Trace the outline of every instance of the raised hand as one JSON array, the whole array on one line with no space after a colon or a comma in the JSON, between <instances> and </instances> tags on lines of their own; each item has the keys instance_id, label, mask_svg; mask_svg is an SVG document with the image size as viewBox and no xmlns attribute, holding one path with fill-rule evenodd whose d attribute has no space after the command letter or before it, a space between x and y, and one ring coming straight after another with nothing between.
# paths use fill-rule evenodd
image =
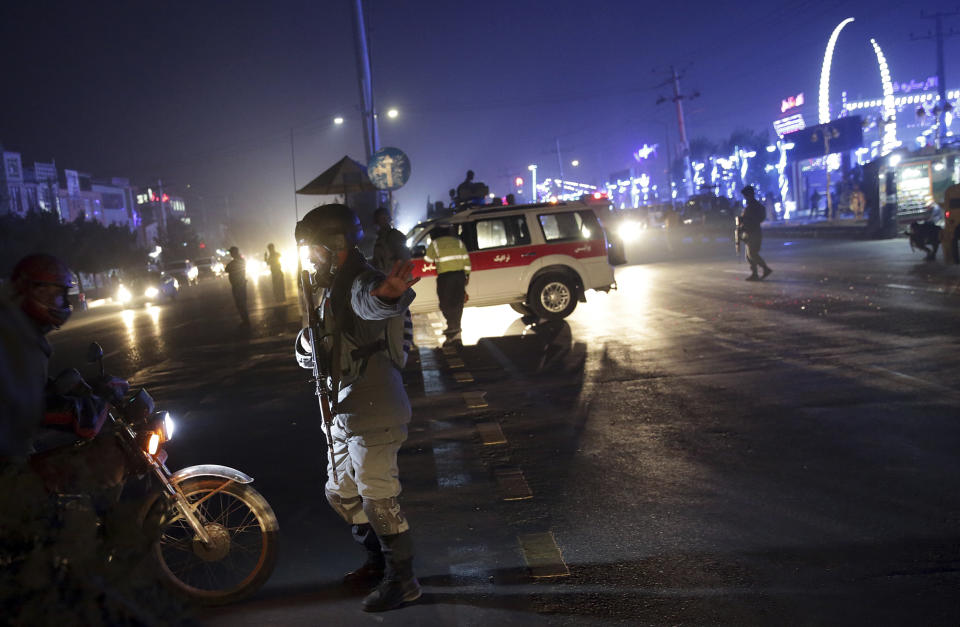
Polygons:
<instances>
[{"instance_id":1,"label":"raised hand","mask_svg":"<svg viewBox=\"0 0 960 627\"><path fill-rule=\"evenodd\" d=\"M370 293L384 301L396 301L404 294L406 290L419 281L421 277L413 278L411 273L415 264L411 261L398 260L382 282L375 287Z\"/></svg>"}]
</instances>

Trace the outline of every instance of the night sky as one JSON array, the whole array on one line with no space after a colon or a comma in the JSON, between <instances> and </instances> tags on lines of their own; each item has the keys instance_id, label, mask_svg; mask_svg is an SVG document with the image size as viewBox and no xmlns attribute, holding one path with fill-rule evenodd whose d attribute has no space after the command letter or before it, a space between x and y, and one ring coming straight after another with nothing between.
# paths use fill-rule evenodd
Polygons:
<instances>
[{"instance_id":1,"label":"night sky","mask_svg":"<svg viewBox=\"0 0 960 627\"><path fill-rule=\"evenodd\" d=\"M808 124L815 121L817 85L824 47L833 27L846 16L857 18L839 38L830 89L857 97L881 98L879 73L868 38L875 37L884 50L895 82L935 75L934 43L910 39L934 28L919 12L954 9L949 3L913 4L900 0L760 2L706 2L568 1L406 2L366 0L376 107L400 109L399 119L380 121L381 144L399 147L412 158L412 180L398 194L401 225L409 225L424 212L427 199L444 200L470 167L500 195L530 162L539 164L541 178L558 174L556 143L559 139L566 177L596 184L632 163L631 152L646 142L664 144L665 122L676 143L676 120L672 103L654 104L671 89L660 86L671 63L686 70L680 87L702 95L687 104L688 135L721 138L740 126L765 131L779 113L780 99L804 91ZM161 177L174 189L190 186L213 214L229 203L234 217L246 220L239 244L256 247L291 235L294 216L291 128L298 187L345 154L364 160L350 1L53 2L8 0L0 8L0 45L3 85L0 98L0 144L23 154L25 164L55 158L59 168L78 169L98 177L127 176L140 185ZM960 36L945 41L947 87L960 88ZM316 202L310 197L298 198L300 216ZM345 116L346 124L333 126L334 115ZM960 16L945 21L960 30Z\"/></svg>"}]
</instances>

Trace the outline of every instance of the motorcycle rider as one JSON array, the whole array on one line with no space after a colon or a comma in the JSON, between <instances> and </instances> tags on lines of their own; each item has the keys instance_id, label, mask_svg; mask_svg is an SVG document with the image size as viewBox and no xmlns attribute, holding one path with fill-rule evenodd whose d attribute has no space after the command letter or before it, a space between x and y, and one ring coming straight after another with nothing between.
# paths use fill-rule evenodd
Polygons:
<instances>
[{"instance_id":1,"label":"motorcycle rider","mask_svg":"<svg viewBox=\"0 0 960 627\"><path fill-rule=\"evenodd\" d=\"M71 271L62 261L50 255L36 254L25 257L16 264L11 276L11 293L4 296L0 306L3 321L0 330L1 361L0 366L0 460L9 463L22 462L33 450L33 442L43 422L48 371L48 363L52 349L45 336L48 332L63 325L71 315L72 309L67 297L68 290L76 285Z\"/></svg>"},{"instance_id":2,"label":"motorcycle rider","mask_svg":"<svg viewBox=\"0 0 960 627\"><path fill-rule=\"evenodd\" d=\"M9 321L2 331L4 351L2 398L0 404L4 409L0 423L0 461L23 463L29 455L30 466L51 492L72 489L85 492L98 487L117 485L122 477L118 475L116 456L120 451L109 440L95 441L85 448L75 449L69 446L79 439L94 440L107 418L107 399L126 392L126 382L112 377L95 382L96 391L73 369L66 370L53 379L48 379L48 362L53 351L45 335L66 323L73 310L68 300L68 290L76 286L73 273L63 261L49 254L31 254L16 263L11 276L13 295L11 302L20 309L17 316L5 316ZM6 373L10 369L23 378L23 386L11 389Z\"/></svg>"},{"instance_id":3,"label":"motorcycle rider","mask_svg":"<svg viewBox=\"0 0 960 627\"><path fill-rule=\"evenodd\" d=\"M333 399L332 460L328 460L325 494L332 508L352 527L353 538L367 550L366 564L346 575L344 582L353 585L381 583L362 601L364 611L387 611L420 597L421 591L413 570L413 545L408 521L402 513L397 498L401 492L396 455L405 439L412 411L400 376L412 338L412 325L408 308L416 293L410 288L418 279L411 279L412 262L399 260L386 275L370 267L356 246L364 233L356 213L344 204L325 204L310 211L297 223L295 233L303 269L309 273L309 288L320 319L320 335L315 340L321 373L327 373ZM305 328L298 336L294 349L299 363L306 368L313 368L309 336Z\"/></svg>"}]
</instances>

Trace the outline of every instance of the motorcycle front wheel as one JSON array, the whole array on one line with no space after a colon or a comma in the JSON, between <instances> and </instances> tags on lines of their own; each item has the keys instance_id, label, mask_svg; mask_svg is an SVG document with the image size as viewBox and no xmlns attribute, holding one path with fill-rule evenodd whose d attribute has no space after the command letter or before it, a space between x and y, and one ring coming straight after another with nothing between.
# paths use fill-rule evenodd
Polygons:
<instances>
[{"instance_id":1,"label":"motorcycle front wheel","mask_svg":"<svg viewBox=\"0 0 960 627\"><path fill-rule=\"evenodd\" d=\"M195 477L182 482L179 487L188 501L196 505L196 512L211 541L206 546L176 509L161 523L160 534L154 550L163 577L174 590L203 605L218 605L238 601L259 589L271 575L276 563L279 524L269 503L252 486L214 477Z\"/></svg>"}]
</instances>

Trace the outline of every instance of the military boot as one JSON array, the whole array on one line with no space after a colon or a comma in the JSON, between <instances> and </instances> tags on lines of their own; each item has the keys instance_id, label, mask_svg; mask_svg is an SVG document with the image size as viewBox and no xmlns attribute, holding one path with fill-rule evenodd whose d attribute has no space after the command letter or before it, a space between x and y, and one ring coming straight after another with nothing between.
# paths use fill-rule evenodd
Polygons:
<instances>
[{"instance_id":1,"label":"military boot","mask_svg":"<svg viewBox=\"0 0 960 627\"><path fill-rule=\"evenodd\" d=\"M399 534L381 536L381 546L386 563L386 569L383 580L363 601L363 610L370 612L378 612L393 609L417 599L421 596L421 589L413 571L413 551L411 534L408 530Z\"/></svg>"},{"instance_id":2,"label":"military boot","mask_svg":"<svg viewBox=\"0 0 960 627\"><path fill-rule=\"evenodd\" d=\"M368 523L352 525L351 529L354 540L363 546L367 554L366 562L358 568L346 574L343 579L344 584L354 589L370 590L383 578L385 570L385 560L380 543L372 526Z\"/></svg>"}]
</instances>

